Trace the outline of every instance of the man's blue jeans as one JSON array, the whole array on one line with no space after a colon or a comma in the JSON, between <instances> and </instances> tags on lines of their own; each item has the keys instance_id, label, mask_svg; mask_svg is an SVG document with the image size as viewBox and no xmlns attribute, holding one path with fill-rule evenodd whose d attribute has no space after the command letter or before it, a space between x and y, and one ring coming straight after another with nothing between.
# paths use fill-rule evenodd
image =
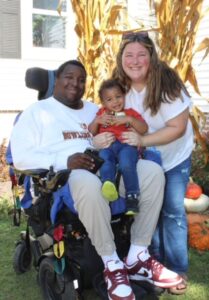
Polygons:
<instances>
[{"instance_id":1,"label":"man's blue jeans","mask_svg":"<svg viewBox=\"0 0 209 300\"><path fill-rule=\"evenodd\" d=\"M105 160L105 161L100 169L100 173L101 181L103 182L108 180L115 183L116 173L117 169L121 172L123 179L126 191L126 195L129 194L139 194L139 187L138 178L136 170L136 166L139 156L138 151L136 147L121 143L120 141L116 140L110 147L100 150L99 156Z\"/></svg>"},{"instance_id":2,"label":"man's blue jeans","mask_svg":"<svg viewBox=\"0 0 209 300\"><path fill-rule=\"evenodd\" d=\"M161 212L158 225L154 234L151 247L151 251L155 258L172 270L180 274L187 272L188 266L188 256L187 233L187 220L184 205L184 198L186 189L190 174L191 164L191 155L190 157L172 169L165 173L166 182L163 206Z\"/></svg>"}]
</instances>

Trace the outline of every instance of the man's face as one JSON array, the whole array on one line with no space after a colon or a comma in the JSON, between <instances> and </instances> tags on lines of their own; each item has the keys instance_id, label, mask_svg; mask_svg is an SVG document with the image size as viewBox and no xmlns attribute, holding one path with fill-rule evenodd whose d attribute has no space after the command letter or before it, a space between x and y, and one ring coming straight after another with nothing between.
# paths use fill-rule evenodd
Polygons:
<instances>
[{"instance_id":1,"label":"man's face","mask_svg":"<svg viewBox=\"0 0 209 300\"><path fill-rule=\"evenodd\" d=\"M54 97L59 101L65 105L72 108L76 109L80 108L82 104L81 99L85 91L86 75L84 70L79 66L69 64L69 65L66 66L64 70L56 80L54 92Z\"/></svg>"}]
</instances>

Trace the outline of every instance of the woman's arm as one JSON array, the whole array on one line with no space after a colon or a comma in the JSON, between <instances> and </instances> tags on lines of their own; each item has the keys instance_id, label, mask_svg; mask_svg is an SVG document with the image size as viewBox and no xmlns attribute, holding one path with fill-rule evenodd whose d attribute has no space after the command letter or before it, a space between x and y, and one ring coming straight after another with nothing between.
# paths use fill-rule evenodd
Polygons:
<instances>
[{"instance_id":1,"label":"woman's arm","mask_svg":"<svg viewBox=\"0 0 209 300\"><path fill-rule=\"evenodd\" d=\"M132 132L127 132L122 134L123 142L131 145L140 146L151 146L164 145L169 143L179 138L184 135L186 128L189 116L189 110L188 108L180 114L174 118L166 122L166 126L163 128L153 133L146 135L142 136L136 133Z\"/></svg>"},{"instance_id":2,"label":"woman's arm","mask_svg":"<svg viewBox=\"0 0 209 300\"><path fill-rule=\"evenodd\" d=\"M148 130L148 126L145 121L138 120L137 118L133 117L129 117L130 119L129 124L130 122L130 124L137 132L137 133L141 134L145 134Z\"/></svg>"}]
</instances>

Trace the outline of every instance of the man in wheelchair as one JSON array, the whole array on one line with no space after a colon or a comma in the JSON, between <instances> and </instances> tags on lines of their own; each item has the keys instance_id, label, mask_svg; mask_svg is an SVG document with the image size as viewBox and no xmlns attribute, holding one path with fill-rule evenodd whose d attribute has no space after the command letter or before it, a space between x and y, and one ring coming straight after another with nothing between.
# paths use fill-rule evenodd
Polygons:
<instances>
[{"instance_id":1,"label":"man in wheelchair","mask_svg":"<svg viewBox=\"0 0 209 300\"><path fill-rule=\"evenodd\" d=\"M102 197L99 177L94 174L95 160L84 151L89 147L98 149L108 147L114 140L114 136L110 133L102 133L93 138L88 129L88 125L94 118L98 109L96 105L90 102L82 100L84 94L87 73L80 61L72 60L64 63L57 70L53 96L33 104L26 109L21 115L13 130L11 138L11 148L14 166L17 170L48 169L51 165L56 172L65 169L70 170L68 184L72 197L75 210L97 252L104 264L104 275L109 299L116 300L131 300L136 299L130 284L130 279L138 282L147 281L161 288L168 288L181 282L181 277L163 266L150 255L148 250L158 219L163 199L164 183L164 175L159 165L147 160L139 160L136 171L140 173L140 184L141 192L139 202L139 213L134 218L131 228L130 248L124 261L119 257L111 224L111 209L109 203ZM124 184L120 181L119 192L121 196L125 195Z\"/></svg>"}]
</instances>

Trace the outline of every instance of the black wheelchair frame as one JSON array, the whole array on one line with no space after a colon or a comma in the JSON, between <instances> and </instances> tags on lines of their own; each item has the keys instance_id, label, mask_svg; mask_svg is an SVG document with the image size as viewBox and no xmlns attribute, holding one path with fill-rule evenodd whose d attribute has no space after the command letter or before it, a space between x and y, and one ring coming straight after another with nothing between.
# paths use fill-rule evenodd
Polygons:
<instances>
[{"instance_id":1,"label":"black wheelchair frame","mask_svg":"<svg viewBox=\"0 0 209 300\"><path fill-rule=\"evenodd\" d=\"M28 170L22 173L31 177L34 185L36 202L29 208L25 209L25 213L28 217L27 227L25 232L20 232L21 239L17 242L13 260L14 270L19 274L24 273L30 269L32 261L34 266L38 273L38 281L40 285L43 297L45 300L83 299L84 290L94 287L102 299L108 299L105 285L102 274L103 272L103 264L89 238L84 227L76 215L70 211L68 207L63 207L58 214L54 226L50 221L50 210L53 203L53 192L60 188L67 182L69 174L69 170L64 170L54 173L50 170ZM111 223L116 240L115 240L121 259L123 259L128 251L130 238L129 233L132 219L122 214L114 216ZM62 240L64 244L64 252L57 257L53 247L56 243L53 233L60 225L63 227ZM136 299L141 299L147 292L142 288L133 283L133 288L136 293ZM63 258L65 261L65 267L61 272L55 268L55 263L61 264ZM137 297L140 290L140 298Z\"/></svg>"}]
</instances>

